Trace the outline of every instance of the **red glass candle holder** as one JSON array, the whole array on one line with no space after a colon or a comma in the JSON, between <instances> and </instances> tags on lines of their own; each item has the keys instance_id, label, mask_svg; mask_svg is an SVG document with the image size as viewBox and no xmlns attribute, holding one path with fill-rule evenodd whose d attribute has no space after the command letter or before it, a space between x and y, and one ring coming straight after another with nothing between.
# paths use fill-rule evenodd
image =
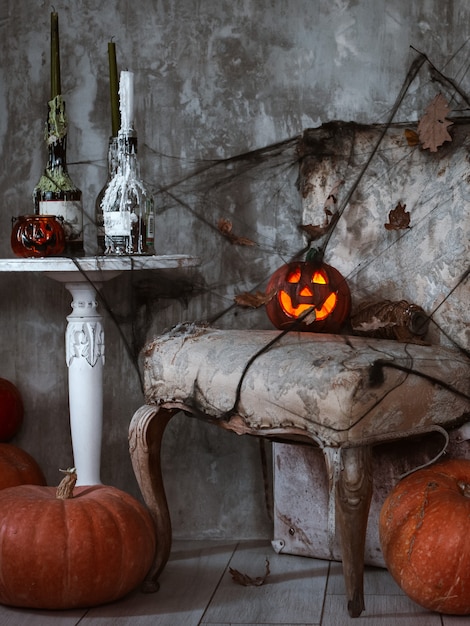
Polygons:
<instances>
[{"instance_id":1,"label":"red glass candle holder","mask_svg":"<svg viewBox=\"0 0 470 626\"><path fill-rule=\"evenodd\" d=\"M24 215L13 219L13 226L11 236L11 245L13 253L18 256L23 258L32 257L39 257L56 256L62 254L65 248L65 233L61 222L61 218L53 215Z\"/></svg>"}]
</instances>

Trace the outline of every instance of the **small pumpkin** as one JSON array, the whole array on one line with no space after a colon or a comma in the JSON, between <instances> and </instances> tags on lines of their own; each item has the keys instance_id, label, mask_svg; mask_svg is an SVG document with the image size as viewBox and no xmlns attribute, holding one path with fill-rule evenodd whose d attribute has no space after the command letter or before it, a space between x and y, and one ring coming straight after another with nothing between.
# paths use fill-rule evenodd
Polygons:
<instances>
[{"instance_id":1,"label":"small pumpkin","mask_svg":"<svg viewBox=\"0 0 470 626\"><path fill-rule=\"evenodd\" d=\"M470 509L470 459L453 459L415 472L399 482L385 500L379 518L380 539L384 560L392 576L405 593L414 601L426 609L446 614L463 615L470 614L470 552L469 531Z\"/></svg>"},{"instance_id":2,"label":"small pumpkin","mask_svg":"<svg viewBox=\"0 0 470 626\"><path fill-rule=\"evenodd\" d=\"M46 480L41 468L34 458L24 450L11 444L5 443L0 443L0 490L24 484L39 485L46 485Z\"/></svg>"},{"instance_id":3,"label":"small pumpkin","mask_svg":"<svg viewBox=\"0 0 470 626\"><path fill-rule=\"evenodd\" d=\"M19 430L22 424L24 416L24 408L21 395L17 387L10 381L4 378L0 378L0 442L9 442Z\"/></svg>"},{"instance_id":4,"label":"small pumpkin","mask_svg":"<svg viewBox=\"0 0 470 626\"><path fill-rule=\"evenodd\" d=\"M282 266L275 271L268 282L266 293L268 299L266 305L266 311L270 320L275 327L282 330L291 328L298 331L337 333L348 318L351 308L351 297L349 288L345 279L340 272L330 265L324 263L322 255L315 251L310 251L305 261L293 261Z\"/></svg>"},{"instance_id":5,"label":"small pumpkin","mask_svg":"<svg viewBox=\"0 0 470 626\"><path fill-rule=\"evenodd\" d=\"M14 223L11 235L11 245L13 253L20 257L44 257L62 254L65 248L65 234L64 229L60 220L57 216L51 215L24 215L18 217Z\"/></svg>"},{"instance_id":6,"label":"small pumpkin","mask_svg":"<svg viewBox=\"0 0 470 626\"><path fill-rule=\"evenodd\" d=\"M76 478L75 469L69 469L59 488L27 485L9 488L0 492L0 602L7 605L40 609L65 609L89 607L114 601L124 596L142 582L152 563L156 544L153 521L147 509L129 494L111 486L98 485L78 487L71 497Z\"/></svg>"}]
</instances>

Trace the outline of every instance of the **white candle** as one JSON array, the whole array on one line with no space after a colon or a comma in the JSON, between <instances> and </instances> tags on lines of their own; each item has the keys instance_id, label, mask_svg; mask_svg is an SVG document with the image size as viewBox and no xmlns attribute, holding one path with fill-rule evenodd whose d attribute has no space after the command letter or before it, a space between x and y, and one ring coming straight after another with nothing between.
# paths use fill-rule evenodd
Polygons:
<instances>
[{"instance_id":1,"label":"white candle","mask_svg":"<svg viewBox=\"0 0 470 626\"><path fill-rule=\"evenodd\" d=\"M120 99L121 129L125 132L133 129L134 115L134 76L133 72L127 71L121 71L120 76L119 95Z\"/></svg>"}]
</instances>

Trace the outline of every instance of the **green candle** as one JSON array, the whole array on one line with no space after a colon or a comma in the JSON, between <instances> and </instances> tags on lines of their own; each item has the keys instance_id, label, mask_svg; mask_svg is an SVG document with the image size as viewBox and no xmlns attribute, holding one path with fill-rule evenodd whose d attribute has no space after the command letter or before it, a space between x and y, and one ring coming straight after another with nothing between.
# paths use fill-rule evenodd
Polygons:
<instances>
[{"instance_id":1,"label":"green candle","mask_svg":"<svg viewBox=\"0 0 470 626\"><path fill-rule=\"evenodd\" d=\"M110 96L111 108L112 130L112 137L117 137L120 126L120 116L119 97L118 76L116 60L116 51L114 42L109 42L108 45L109 72L110 80Z\"/></svg>"},{"instance_id":2,"label":"green candle","mask_svg":"<svg viewBox=\"0 0 470 626\"><path fill-rule=\"evenodd\" d=\"M58 14L54 12L51 15L51 100L61 93L60 64L59 43Z\"/></svg>"}]
</instances>

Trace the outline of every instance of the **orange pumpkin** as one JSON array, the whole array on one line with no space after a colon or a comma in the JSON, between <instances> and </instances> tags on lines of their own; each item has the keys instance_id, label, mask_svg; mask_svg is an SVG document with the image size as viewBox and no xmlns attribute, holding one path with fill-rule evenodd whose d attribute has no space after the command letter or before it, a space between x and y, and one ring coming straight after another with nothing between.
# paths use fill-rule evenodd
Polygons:
<instances>
[{"instance_id":1,"label":"orange pumpkin","mask_svg":"<svg viewBox=\"0 0 470 626\"><path fill-rule=\"evenodd\" d=\"M470 501L470 460L454 459L415 472L399 482L386 499L381 511L379 520L380 540L385 563L396 582L411 599L428 610L457 615L470 614L470 544L469 539Z\"/></svg>"},{"instance_id":2,"label":"orange pumpkin","mask_svg":"<svg viewBox=\"0 0 470 626\"><path fill-rule=\"evenodd\" d=\"M271 296L266 305L266 311L269 318L275 327L282 330L291 328L298 331L337 333L349 316L351 305L351 298L349 288L344 277L333 267L323 262L322 258L313 254L307 256L307 261L293 261L278 268L271 277L266 288L266 295Z\"/></svg>"},{"instance_id":3,"label":"orange pumpkin","mask_svg":"<svg viewBox=\"0 0 470 626\"><path fill-rule=\"evenodd\" d=\"M46 481L43 473L40 467L34 458L24 450L11 444L4 443L0 443L0 489L11 487L24 484L41 485L46 485Z\"/></svg>"},{"instance_id":4,"label":"orange pumpkin","mask_svg":"<svg viewBox=\"0 0 470 626\"><path fill-rule=\"evenodd\" d=\"M130 495L114 487L100 485L77 487L74 496L68 498L56 497L56 488L23 485L0 491L0 602L7 605L43 609L64 609L89 607L118 600L142 582L152 562L155 549L155 538L153 522L148 510Z\"/></svg>"}]
</instances>

